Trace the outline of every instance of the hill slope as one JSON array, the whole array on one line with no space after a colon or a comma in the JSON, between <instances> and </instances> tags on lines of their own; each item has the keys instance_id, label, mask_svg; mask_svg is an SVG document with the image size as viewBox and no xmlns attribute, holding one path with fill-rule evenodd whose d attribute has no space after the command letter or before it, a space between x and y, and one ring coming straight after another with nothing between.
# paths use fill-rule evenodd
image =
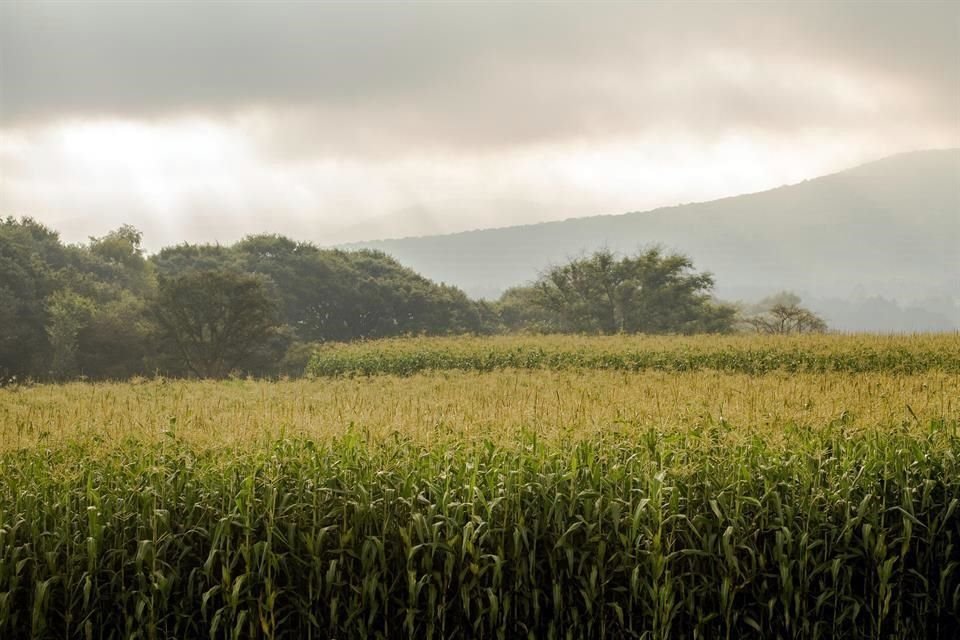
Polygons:
<instances>
[{"instance_id":1,"label":"hill slope","mask_svg":"<svg viewBox=\"0 0 960 640\"><path fill-rule=\"evenodd\" d=\"M730 299L754 299L780 289L794 289L809 299L840 299L881 297L905 303L938 297L948 310L924 311L929 317L918 326L902 323L889 327L848 326L843 328L916 329L957 327L958 317L943 326L944 318L956 312L960 288L960 148L902 154L801 183L754 194L640 212L443 235L368 242L356 245L383 250L429 278L460 286L473 296L494 297L507 288L533 279L547 265L605 246L625 253L655 242L691 256L698 268L715 273L718 296Z\"/></svg>"}]
</instances>

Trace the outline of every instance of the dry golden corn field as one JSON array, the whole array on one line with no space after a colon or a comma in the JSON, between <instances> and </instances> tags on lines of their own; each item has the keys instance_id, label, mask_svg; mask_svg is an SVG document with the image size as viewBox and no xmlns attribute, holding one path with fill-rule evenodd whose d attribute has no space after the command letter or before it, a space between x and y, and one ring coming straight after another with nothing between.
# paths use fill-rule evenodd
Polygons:
<instances>
[{"instance_id":1,"label":"dry golden corn field","mask_svg":"<svg viewBox=\"0 0 960 640\"><path fill-rule=\"evenodd\" d=\"M960 625L960 336L894 337L836 336L801 338L469 338L395 340L325 347L308 366L309 378L285 381L187 381L150 379L119 383L9 386L0 390L0 638L957 638Z\"/></svg>"}]
</instances>

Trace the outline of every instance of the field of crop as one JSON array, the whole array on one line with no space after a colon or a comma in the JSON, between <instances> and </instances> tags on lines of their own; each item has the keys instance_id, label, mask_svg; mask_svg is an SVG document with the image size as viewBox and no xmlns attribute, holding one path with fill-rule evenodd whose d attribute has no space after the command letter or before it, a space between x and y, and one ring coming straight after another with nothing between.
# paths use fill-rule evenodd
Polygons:
<instances>
[{"instance_id":1,"label":"field of crop","mask_svg":"<svg viewBox=\"0 0 960 640\"><path fill-rule=\"evenodd\" d=\"M562 338L413 340L330 347L312 361L313 379L274 382L141 380L128 383L21 386L0 389L0 638L848 638L957 638L960 617L960 338L896 338L729 339L714 343L698 339ZM659 365L635 364L649 351Z\"/></svg>"},{"instance_id":2,"label":"field of crop","mask_svg":"<svg viewBox=\"0 0 960 640\"><path fill-rule=\"evenodd\" d=\"M491 371L509 368L567 370L598 369L633 371L651 370L670 371L710 370L758 374L774 371L821 373L832 371L910 373L932 370L960 373L960 334L893 336L846 335L780 336L600 337L542 336L516 337L391 339L330 345L318 351L308 366L308 373L317 376L396 374L403 375L432 370L458 370Z\"/></svg>"}]
</instances>

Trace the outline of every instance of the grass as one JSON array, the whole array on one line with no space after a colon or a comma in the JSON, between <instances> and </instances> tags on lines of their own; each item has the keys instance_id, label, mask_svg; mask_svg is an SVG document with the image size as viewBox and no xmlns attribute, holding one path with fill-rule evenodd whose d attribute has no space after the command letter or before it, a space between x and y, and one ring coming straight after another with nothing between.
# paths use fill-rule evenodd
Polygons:
<instances>
[{"instance_id":1,"label":"grass","mask_svg":"<svg viewBox=\"0 0 960 640\"><path fill-rule=\"evenodd\" d=\"M74 384L0 389L0 638L720 638L956 638L960 624L960 375L948 368L855 372L629 371L575 367L555 369L456 370L277 382L144 380L133 384ZM887 345L935 349L936 338L865 342L876 351ZM850 353L863 346L855 337L858 345L813 341L803 348ZM631 348L643 341L597 340L597 352ZM477 350L479 342L443 340L443 348ZM589 352L591 341L574 338L567 352ZM676 343L680 352L709 345L684 339ZM510 341L493 341L492 352Z\"/></svg>"}]
</instances>

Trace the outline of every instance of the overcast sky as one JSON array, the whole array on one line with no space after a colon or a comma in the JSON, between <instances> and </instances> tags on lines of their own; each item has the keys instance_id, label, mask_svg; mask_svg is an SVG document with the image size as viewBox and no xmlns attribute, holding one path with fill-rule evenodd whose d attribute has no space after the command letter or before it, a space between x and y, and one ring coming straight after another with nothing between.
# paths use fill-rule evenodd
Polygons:
<instances>
[{"instance_id":1,"label":"overcast sky","mask_svg":"<svg viewBox=\"0 0 960 640\"><path fill-rule=\"evenodd\" d=\"M127 222L142 229L149 249L185 240L230 242L251 232L277 232L321 243L467 229L651 208L770 188L906 150L960 146L960 4L955 2L543 3L460 4L223 2L0 2L0 215L32 216L58 229L67 241L80 241Z\"/></svg>"}]
</instances>

